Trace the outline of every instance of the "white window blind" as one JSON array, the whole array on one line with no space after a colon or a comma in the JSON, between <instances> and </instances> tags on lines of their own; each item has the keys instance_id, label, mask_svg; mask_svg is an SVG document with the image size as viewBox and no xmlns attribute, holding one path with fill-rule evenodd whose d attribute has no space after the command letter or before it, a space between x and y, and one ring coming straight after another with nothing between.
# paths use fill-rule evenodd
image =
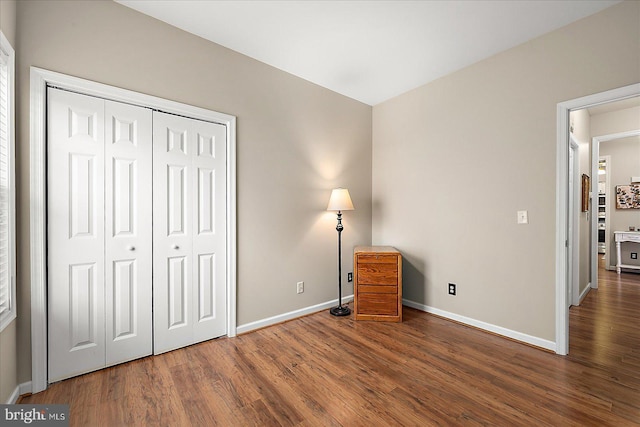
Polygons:
<instances>
[{"instance_id":1,"label":"white window blind","mask_svg":"<svg viewBox=\"0 0 640 427\"><path fill-rule=\"evenodd\" d=\"M14 52L4 35L0 31L0 332L16 317L15 296L15 267L14 206L15 202L13 180L14 115L13 111L14 83Z\"/></svg>"}]
</instances>

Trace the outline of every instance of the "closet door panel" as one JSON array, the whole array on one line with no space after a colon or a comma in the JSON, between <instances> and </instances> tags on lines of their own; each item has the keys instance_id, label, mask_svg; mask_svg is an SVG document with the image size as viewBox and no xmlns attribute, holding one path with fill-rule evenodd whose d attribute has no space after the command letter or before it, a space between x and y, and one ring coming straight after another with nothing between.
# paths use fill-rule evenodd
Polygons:
<instances>
[{"instance_id":1,"label":"closet door panel","mask_svg":"<svg viewBox=\"0 0 640 427\"><path fill-rule=\"evenodd\" d=\"M225 335L227 330L226 319L226 239L226 126L197 120L191 120L195 139L196 152L193 157L193 176L196 199L193 215L193 223L198 226L193 230L194 284L195 313L194 326L194 338L197 342Z\"/></svg>"},{"instance_id":2,"label":"closet door panel","mask_svg":"<svg viewBox=\"0 0 640 427\"><path fill-rule=\"evenodd\" d=\"M190 311L187 305L190 299L188 295L190 292L189 285L186 280L187 276L187 258L183 256L168 257L168 267L169 271L168 278L168 323L169 330L174 330L181 327L188 327L189 323L189 315Z\"/></svg>"},{"instance_id":3,"label":"closet door panel","mask_svg":"<svg viewBox=\"0 0 640 427\"><path fill-rule=\"evenodd\" d=\"M150 189L152 185L152 113L150 109L105 100L105 174L106 282L106 362L108 366L152 354L152 202Z\"/></svg>"},{"instance_id":4,"label":"closet door panel","mask_svg":"<svg viewBox=\"0 0 640 427\"><path fill-rule=\"evenodd\" d=\"M104 100L54 89L48 89L48 153L47 189L48 241L48 302L49 352L48 369L50 382L56 381L100 368L105 365L104 250L105 244L104 221Z\"/></svg>"},{"instance_id":5,"label":"closet door panel","mask_svg":"<svg viewBox=\"0 0 640 427\"><path fill-rule=\"evenodd\" d=\"M193 300L191 287L192 279L192 256L191 241L193 193L193 185L190 177L192 168L191 154L195 148L188 121L181 117L163 113L154 112L153 117L153 217L154 227L153 231L154 319L154 353L158 354L193 343L193 317L192 310Z\"/></svg>"},{"instance_id":6,"label":"closet door panel","mask_svg":"<svg viewBox=\"0 0 640 427\"><path fill-rule=\"evenodd\" d=\"M154 112L154 352L159 353L226 334L226 240L226 126L162 113Z\"/></svg>"}]
</instances>

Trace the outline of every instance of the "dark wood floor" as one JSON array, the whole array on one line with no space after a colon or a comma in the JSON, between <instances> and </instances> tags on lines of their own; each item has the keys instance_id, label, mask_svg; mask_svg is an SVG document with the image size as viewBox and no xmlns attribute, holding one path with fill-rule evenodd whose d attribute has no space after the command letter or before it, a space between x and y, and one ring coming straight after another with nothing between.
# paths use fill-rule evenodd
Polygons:
<instances>
[{"instance_id":1,"label":"dark wood floor","mask_svg":"<svg viewBox=\"0 0 640 427\"><path fill-rule=\"evenodd\" d=\"M602 270L598 291L591 291L581 306L570 309L570 356L562 357L405 307L403 323L354 322L352 318L334 318L326 311L230 339L220 339L154 357L150 357L54 384L45 392L23 398L22 403L70 403L72 426L211 425L236 426L343 426L480 425L624 426L640 424L640 275L628 274L618 275Z\"/></svg>"}]
</instances>

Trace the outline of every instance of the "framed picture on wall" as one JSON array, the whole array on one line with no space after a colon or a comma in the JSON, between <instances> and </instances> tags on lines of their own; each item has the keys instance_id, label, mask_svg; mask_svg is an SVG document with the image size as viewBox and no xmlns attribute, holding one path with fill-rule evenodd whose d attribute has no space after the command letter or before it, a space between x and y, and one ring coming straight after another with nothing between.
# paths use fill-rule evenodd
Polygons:
<instances>
[{"instance_id":1,"label":"framed picture on wall","mask_svg":"<svg viewBox=\"0 0 640 427\"><path fill-rule=\"evenodd\" d=\"M587 212L589 209L589 200L590 182L590 178L587 174L582 174L582 205L581 203L582 209L581 207L582 212Z\"/></svg>"},{"instance_id":2,"label":"framed picture on wall","mask_svg":"<svg viewBox=\"0 0 640 427\"><path fill-rule=\"evenodd\" d=\"M640 209L640 185L632 184L630 185L620 185L616 186L616 209Z\"/></svg>"}]
</instances>

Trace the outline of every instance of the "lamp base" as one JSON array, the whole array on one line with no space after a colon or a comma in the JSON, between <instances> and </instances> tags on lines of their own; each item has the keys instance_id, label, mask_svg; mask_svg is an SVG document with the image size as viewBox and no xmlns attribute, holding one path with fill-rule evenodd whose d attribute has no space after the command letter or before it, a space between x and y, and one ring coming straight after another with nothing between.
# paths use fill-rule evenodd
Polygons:
<instances>
[{"instance_id":1,"label":"lamp base","mask_svg":"<svg viewBox=\"0 0 640 427\"><path fill-rule=\"evenodd\" d=\"M346 316L350 314L351 314L351 310L347 307L339 306L338 307L334 307L330 309L330 313L335 316Z\"/></svg>"}]
</instances>

